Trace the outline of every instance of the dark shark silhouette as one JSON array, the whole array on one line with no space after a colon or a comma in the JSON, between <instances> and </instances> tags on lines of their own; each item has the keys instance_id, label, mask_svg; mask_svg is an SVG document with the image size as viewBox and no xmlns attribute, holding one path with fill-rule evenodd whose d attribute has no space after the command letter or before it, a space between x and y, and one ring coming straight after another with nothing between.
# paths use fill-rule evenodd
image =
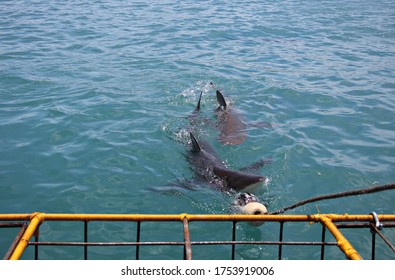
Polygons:
<instances>
[{"instance_id":1,"label":"dark shark silhouette","mask_svg":"<svg viewBox=\"0 0 395 280\"><path fill-rule=\"evenodd\" d=\"M203 179L221 190L226 191L233 189L238 192L254 192L265 181L265 177L241 171L232 170L226 167L222 160L218 156L208 142L201 140L198 142L192 132L190 132L191 143L190 144L190 149L186 155L187 159L198 178Z\"/></svg>"},{"instance_id":2,"label":"dark shark silhouette","mask_svg":"<svg viewBox=\"0 0 395 280\"><path fill-rule=\"evenodd\" d=\"M239 111L234 108L230 107L226 102L221 92L217 89L216 95L219 106L216 110L217 120L217 127L219 131L219 135L218 138L221 143L225 145L238 145L242 143L246 140L247 136L247 125L243 120Z\"/></svg>"}]
</instances>

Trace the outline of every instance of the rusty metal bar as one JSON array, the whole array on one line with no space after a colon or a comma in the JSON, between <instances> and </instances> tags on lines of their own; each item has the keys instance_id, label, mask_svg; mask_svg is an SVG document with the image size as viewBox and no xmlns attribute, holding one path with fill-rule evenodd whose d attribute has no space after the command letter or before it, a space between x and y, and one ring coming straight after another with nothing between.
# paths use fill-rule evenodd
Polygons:
<instances>
[{"instance_id":1,"label":"rusty metal bar","mask_svg":"<svg viewBox=\"0 0 395 280\"><path fill-rule=\"evenodd\" d=\"M341 228L371 228L371 223L352 223L354 224L346 223L336 223L336 227L340 229ZM390 223L386 222L388 223L382 223L383 227L388 228L393 228L395 227L395 223Z\"/></svg>"},{"instance_id":2,"label":"rusty metal bar","mask_svg":"<svg viewBox=\"0 0 395 280\"><path fill-rule=\"evenodd\" d=\"M192 260L192 250L191 246L190 233L188 225L188 221L187 217L184 217L183 219L184 237L184 241L185 245L184 250L185 254L184 255L184 259L188 260Z\"/></svg>"},{"instance_id":3,"label":"rusty metal bar","mask_svg":"<svg viewBox=\"0 0 395 280\"><path fill-rule=\"evenodd\" d=\"M26 230L28 226L27 223L22 223L20 226L21 228L18 233L16 237L12 243L9 249L6 253L3 258L3 260L8 260L11 256ZM16 225L12 226L13 227Z\"/></svg>"},{"instance_id":4,"label":"rusty metal bar","mask_svg":"<svg viewBox=\"0 0 395 280\"><path fill-rule=\"evenodd\" d=\"M137 229L136 244L137 242L136 247L136 260L139 260L139 251L140 237L141 223L139 220L137 223Z\"/></svg>"},{"instance_id":5,"label":"rusty metal bar","mask_svg":"<svg viewBox=\"0 0 395 280\"><path fill-rule=\"evenodd\" d=\"M185 242L180 241L178 242L164 241L152 242L65 242L58 241L54 242L29 242L29 245L51 246L105 246L147 246L166 245L170 245L170 246L174 245L181 246L185 245Z\"/></svg>"},{"instance_id":6,"label":"rusty metal bar","mask_svg":"<svg viewBox=\"0 0 395 280\"><path fill-rule=\"evenodd\" d=\"M371 224L371 227L375 233L377 233L383 240L392 250L394 252L395 252L395 248L391 243L380 231L375 225Z\"/></svg>"},{"instance_id":7,"label":"rusty metal bar","mask_svg":"<svg viewBox=\"0 0 395 280\"><path fill-rule=\"evenodd\" d=\"M320 246L324 245L333 246L339 245L335 242L321 242L315 241L317 242L299 241L281 241L283 242L277 241L197 241L193 242L192 240L191 244L194 245L283 245L304 246Z\"/></svg>"},{"instance_id":8,"label":"rusty metal bar","mask_svg":"<svg viewBox=\"0 0 395 280\"><path fill-rule=\"evenodd\" d=\"M82 242L62 242L58 241L54 242L33 242L33 241L28 243L29 245L52 246L117 246L177 246L184 246L186 242L180 241L164 241L142 242ZM338 245L337 242L322 242L314 241L316 242L300 241L285 241L281 242L277 241L191 241L190 244L193 245L282 245L305 246L334 246Z\"/></svg>"},{"instance_id":9,"label":"rusty metal bar","mask_svg":"<svg viewBox=\"0 0 395 280\"><path fill-rule=\"evenodd\" d=\"M39 227L37 227L33 235L34 235L35 239L35 241L37 241L38 243L39 237ZM35 246L35 251L34 249L35 256L35 260L38 260L39 257L37 256L39 255L38 250L39 250L38 246L39 245Z\"/></svg>"},{"instance_id":10,"label":"rusty metal bar","mask_svg":"<svg viewBox=\"0 0 395 280\"><path fill-rule=\"evenodd\" d=\"M25 222L12 222L10 223L0 223L0 228L8 228L21 227L25 225Z\"/></svg>"},{"instance_id":11,"label":"rusty metal bar","mask_svg":"<svg viewBox=\"0 0 395 280\"><path fill-rule=\"evenodd\" d=\"M88 242L88 221L84 221L84 243L86 244ZM86 245L84 247L84 260L88 260L88 246Z\"/></svg>"},{"instance_id":12,"label":"rusty metal bar","mask_svg":"<svg viewBox=\"0 0 395 280\"><path fill-rule=\"evenodd\" d=\"M234 221L232 223L232 241L233 243L236 239L236 223L238 222ZM235 244L232 243L232 247L231 260L234 260L235 258Z\"/></svg>"},{"instance_id":13,"label":"rusty metal bar","mask_svg":"<svg viewBox=\"0 0 395 280\"><path fill-rule=\"evenodd\" d=\"M33 247L35 248L34 251L35 260L39 260L38 259L39 252L38 254L39 247L38 244ZM37 234L35 237L35 242L39 243L38 242L39 237Z\"/></svg>"},{"instance_id":14,"label":"rusty metal bar","mask_svg":"<svg viewBox=\"0 0 395 280\"><path fill-rule=\"evenodd\" d=\"M282 221L281 220L280 225L279 241L280 243L279 245L278 260L281 260L282 258L282 249L283 233L283 228L284 222Z\"/></svg>"},{"instance_id":15,"label":"rusty metal bar","mask_svg":"<svg viewBox=\"0 0 395 280\"><path fill-rule=\"evenodd\" d=\"M371 229L372 238L371 251L371 259L374 260L375 260L375 251L376 239L376 235L372 228Z\"/></svg>"},{"instance_id":16,"label":"rusty metal bar","mask_svg":"<svg viewBox=\"0 0 395 280\"><path fill-rule=\"evenodd\" d=\"M325 244L324 246L325 238L326 228L323 224L322 227L322 232L321 241L323 244L321 246L321 260L324 260L324 256Z\"/></svg>"}]
</instances>

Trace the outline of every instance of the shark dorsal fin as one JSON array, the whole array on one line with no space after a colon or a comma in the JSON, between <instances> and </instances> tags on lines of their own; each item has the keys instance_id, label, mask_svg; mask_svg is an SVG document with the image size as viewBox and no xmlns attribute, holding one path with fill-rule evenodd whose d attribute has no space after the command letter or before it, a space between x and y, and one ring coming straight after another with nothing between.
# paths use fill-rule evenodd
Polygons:
<instances>
[{"instance_id":1,"label":"shark dorsal fin","mask_svg":"<svg viewBox=\"0 0 395 280\"><path fill-rule=\"evenodd\" d=\"M201 91L199 99L197 105L195 109L195 111L199 111L200 109L201 100L202 96L202 91Z\"/></svg>"},{"instance_id":2,"label":"shark dorsal fin","mask_svg":"<svg viewBox=\"0 0 395 280\"><path fill-rule=\"evenodd\" d=\"M192 148L191 151L197 153L195 152L200 152L201 150L200 146L197 141L193 134L191 133L193 132L190 132L190 136L192 144Z\"/></svg>"},{"instance_id":3,"label":"shark dorsal fin","mask_svg":"<svg viewBox=\"0 0 395 280\"><path fill-rule=\"evenodd\" d=\"M218 89L216 92L216 94L217 100L220 106L220 108L222 107L225 111L227 106L227 105L225 100L222 94Z\"/></svg>"}]
</instances>

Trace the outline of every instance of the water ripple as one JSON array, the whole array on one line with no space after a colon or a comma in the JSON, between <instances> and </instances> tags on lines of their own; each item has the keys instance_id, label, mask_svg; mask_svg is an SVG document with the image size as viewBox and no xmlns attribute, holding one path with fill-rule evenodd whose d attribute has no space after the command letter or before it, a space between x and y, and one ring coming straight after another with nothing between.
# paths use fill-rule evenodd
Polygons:
<instances>
[{"instance_id":1,"label":"water ripple","mask_svg":"<svg viewBox=\"0 0 395 280\"><path fill-rule=\"evenodd\" d=\"M163 213L194 212L226 212L230 197L210 190L165 193L147 191L151 188L166 187L178 180L192 180L192 172L183 156L185 137L186 116L194 109L199 93L203 92L202 110L209 120L215 121L214 111L217 104L210 81L223 91L231 105L239 109L248 124L248 138L242 146L224 147L217 142L215 127L203 127L205 135L228 164L237 168L268 157L274 162L260 171L271 180L258 194L274 210L308 197L393 181L395 154L395 85L394 2L389 0L369 1L294 1L290 0L269 2L255 1L137 1L38 1L2 1L0 12L0 154L0 187L7 190L0 199L1 212L159 212ZM394 194L384 192L373 199L366 197L320 204L320 212L342 212L365 213L369 208L393 213ZM259 258L263 252L246 250L241 257ZM295 211L301 213L317 211L313 205ZM107 229L97 229L98 234L107 234ZM166 253L156 252L159 257L168 257ZM261 234L259 230L253 236Z\"/></svg>"}]
</instances>

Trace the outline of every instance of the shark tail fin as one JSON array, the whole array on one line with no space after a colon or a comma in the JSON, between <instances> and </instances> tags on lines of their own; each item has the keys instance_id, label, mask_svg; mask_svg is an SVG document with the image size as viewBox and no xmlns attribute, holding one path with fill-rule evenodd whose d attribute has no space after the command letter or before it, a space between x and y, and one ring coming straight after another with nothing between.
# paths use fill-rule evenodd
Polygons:
<instances>
[{"instance_id":1,"label":"shark tail fin","mask_svg":"<svg viewBox=\"0 0 395 280\"><path fill-rule=\"evenodd\" d=\"M217 100L220 106L220 109L222 106L225 111L227 106L227 105L225 100L222 94L218 89L216 92L216 94Z\"/></svg>"},{"instance_id":2,"label":"shark tail fin","mask_svg":"<svg viewBox=\"0 0 395 280\"><path fill-rule=\"evenodd\" d=\"M257 187L264 182L265 178L264 176L257 175L224 168L214 166L213 173L217 176L225 179L229 187L237 191L242 191L244 192L249 191L254 192Z\"/></svg>"},{"instance_id":3,"label":"shark tail fin","mask_svg":"<svg viewBox=\"0 0 395 280\"><path fill-rule=\"evenodd\" d=\"M193 132L190 132L190 136L192 144L192 148L191 151L194 152L200 152L201 150L200 146L197 141L193 134L191 133Z\"/></svg>"}]
</instances>

